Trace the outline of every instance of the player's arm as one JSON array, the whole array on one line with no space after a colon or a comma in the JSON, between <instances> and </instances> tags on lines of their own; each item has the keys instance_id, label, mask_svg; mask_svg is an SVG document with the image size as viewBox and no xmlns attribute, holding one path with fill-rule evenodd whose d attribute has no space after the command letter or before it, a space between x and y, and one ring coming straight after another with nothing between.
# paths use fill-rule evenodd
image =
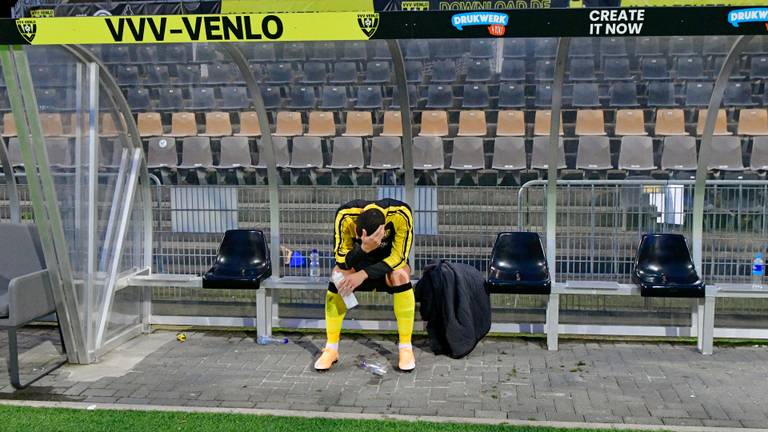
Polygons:
<instances>
[{"instance_id":1,"label":"player's arm","mask_svg":"<svg viewBox=\"0 0 768 432\"><path fill-rule=\"evenodd\" d=\"M391 219L395 233L392 243L391 251L390 255L380 262L366 268L365 270L369 278L374 279L381 278L392 271L398 269L402 268L406 265L413 239L413 222L411 212L406 208L404 208Z\"/></svg>"},{"instance_id":2,"label":"player's arm","mask_svg":"<svg viewBox=\"0 0 768 432\"><path fill-rule=\"evenodd\" d=\"M355 209L343 209L338 212L336 216L334 233L335 245L334 249L335 253L336 265L343 270L352 269L362 260L365 254L361 249L354 241L355 236L353 219L352 214L357 214L359 211Z\"/></svg>"}]
</instances>

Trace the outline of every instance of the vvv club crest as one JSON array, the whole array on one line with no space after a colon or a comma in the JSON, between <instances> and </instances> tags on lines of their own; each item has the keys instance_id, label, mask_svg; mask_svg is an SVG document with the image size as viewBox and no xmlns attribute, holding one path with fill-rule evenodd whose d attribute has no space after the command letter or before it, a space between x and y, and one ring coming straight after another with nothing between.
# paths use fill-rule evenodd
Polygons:
<instances>
[{"instance_id":1,"label":"vvv club crest","mask_svg":"<svg viewBox=\"0 0 768 432\"><path fill-rule=\"evenodd\" d=\"M379 24L379 13L367 13L365 14L358 14L357 19L360 28L365 35L369 38L375 33Z\"/></svg>"},{"instance_id":2,"label":"vvv club crest","mask_svg":"<svg viewBox=\"0 0 768 432\"><path fill-rule=\"evenodd\" d=\"M35 19L20 19L16 21L17 29L22 36L27 42L31 43L35 37L37 28L36 21Z\"/></svg>"}]
</instances>

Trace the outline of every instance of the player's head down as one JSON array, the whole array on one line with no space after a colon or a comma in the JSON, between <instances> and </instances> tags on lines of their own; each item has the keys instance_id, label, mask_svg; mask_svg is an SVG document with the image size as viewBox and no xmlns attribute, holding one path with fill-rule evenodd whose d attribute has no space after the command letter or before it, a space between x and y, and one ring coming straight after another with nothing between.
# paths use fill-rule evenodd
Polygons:
<instances>
[{"instance_id":1,"label":"player's head down","mask_svg":"<svg viewBox=\"0 0 768 432\"><path fill-rule=\"evenodd\" d=\"M359 238L363 236L363 229L366 235L371 235L385 222L385 215L379 209L373 208L369 208L361 213L358 217L355 223L356 227L356 234Z\"/></svg>"}]
</instances>

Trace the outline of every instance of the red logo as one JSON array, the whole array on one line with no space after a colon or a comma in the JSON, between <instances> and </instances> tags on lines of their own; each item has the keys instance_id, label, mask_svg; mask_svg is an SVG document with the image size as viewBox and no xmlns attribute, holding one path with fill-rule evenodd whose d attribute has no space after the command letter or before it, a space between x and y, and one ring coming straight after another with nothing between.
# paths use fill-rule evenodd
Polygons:
<instances>
[{"instance_id":1,"label":"red logo","mask_svg":"<svg viewBox=\"0 0 768 432\"><path fill-rule=\"evenodd\" d=\"M488 31L490 35L495 36L502 36L505 34L506 28L504 25L498 24L495 24L488 26Z\"/></svg>"}]
</instances>

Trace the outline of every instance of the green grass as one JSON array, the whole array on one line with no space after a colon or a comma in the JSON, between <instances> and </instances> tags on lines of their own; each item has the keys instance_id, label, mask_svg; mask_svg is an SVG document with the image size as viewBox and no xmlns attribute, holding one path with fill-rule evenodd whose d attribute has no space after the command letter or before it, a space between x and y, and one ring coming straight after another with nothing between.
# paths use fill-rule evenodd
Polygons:
<instances>
[{"instance_id":1,"label":"green grass","mask_svg":"<svg viewBox=\"0 0 768 432\"><path fill-rule=\"evenodd\" d=\"M235 414L163 412L154 411L80 410L53 408L37 408L0 406L0 431L48 432L63 431L87 432L92 431L128 431L132 432L179 431L222 431L315 432L322 431L345 432L390 432L397 431L420 432L445 431L450 432L589 432L596 431L592 429L569 429L523 426L499 425L481 425L446 423L412 422L385 420L337 420L314 418L282 417Z\"/></svg>"}]
</instances>

